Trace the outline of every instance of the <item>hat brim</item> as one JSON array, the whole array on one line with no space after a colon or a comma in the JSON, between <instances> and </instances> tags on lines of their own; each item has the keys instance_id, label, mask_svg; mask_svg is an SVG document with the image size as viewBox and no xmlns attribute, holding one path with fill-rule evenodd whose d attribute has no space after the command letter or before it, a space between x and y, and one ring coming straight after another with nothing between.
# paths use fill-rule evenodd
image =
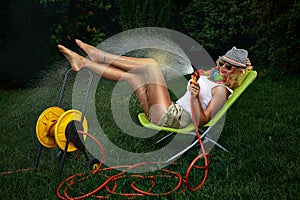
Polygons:
<instances>
[{"instance_id":1,"label":"hat brim","mask_svg":"<svg viewBox=\"0 0 300 200\"><path fill-rule=\"evenodd\" d=\"M246 65L241 63L239 64L238 62L234 62L233 60L228 59L228 58L223 56L219 56L219 59L228 63L236 67L244 68L248 67Z\"/></svg>"}]
</instances>

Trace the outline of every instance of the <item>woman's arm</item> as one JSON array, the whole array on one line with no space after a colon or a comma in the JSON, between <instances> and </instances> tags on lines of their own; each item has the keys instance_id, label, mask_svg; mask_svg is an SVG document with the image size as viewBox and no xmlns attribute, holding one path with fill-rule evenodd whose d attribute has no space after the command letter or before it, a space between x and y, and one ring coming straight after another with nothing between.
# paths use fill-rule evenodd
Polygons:
<instances>
[{"instance_id":1,"label":"woman's arm","mask_svg":"<svg viewBox=\"0 0 300 200\"><path fill-rule=\"evenodd\" d=\"M189 86L189 90L191 93L191 103L193 107L194 112L194 116L197 122L198 122L198 126L201 126L205 124L217 113L219 109L221 109L226 102L227 98L226 92L226 88L222 86L218 86L212 89L212 98L205 111L204 112L201 104L199 100L199 92L201 88L200 88L198 83L192 82Z\"/></svg>"},{"instance_id":2,"label":"woman's arm","mask_svg":"<svg viewBox=\"0 0 300 200\"><path fill-rule=\"evenodd\" d=\"M226 87L222 86L217 86L212 89L212 98L207 107L205 111L207 117L208 115L209 117L205 123L206 123L222 108L225 104L227 100L230 93L227 89Z\"/></svg>"},{"instance_id":3,"label":"woman's arm","mask_svg":"<svg viewBox=\"0 0 300 200\"><path fill-rule=\"evenodd\" d=\"M189 90L191 93L191 105L193 109L194 115L196 121L198 126L205 124L207 118L206 114L203 110L202 106L199 99L199 93L201 88L200 87L198 83L194 81L191 81L190 85L189 83Z\"/></svg>"}]
</instances>

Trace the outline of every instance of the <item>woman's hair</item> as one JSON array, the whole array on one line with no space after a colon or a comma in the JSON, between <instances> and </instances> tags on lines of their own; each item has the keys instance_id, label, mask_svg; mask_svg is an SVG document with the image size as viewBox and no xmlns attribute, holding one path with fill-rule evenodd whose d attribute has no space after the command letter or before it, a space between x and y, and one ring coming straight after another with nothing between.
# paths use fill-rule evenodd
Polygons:
<instances>
[{"instance_id":1,"label":"woman's hair","mask_svg":"<svg viewBox=\"0 0 300 200\"><path fill-rule=\"evenodd\" d=\"M239 86L239 77L243 76L246 72L247 70L251 70L254 68L251 66L250 67L248 64L246 68L236 67L234 68L236 69L235 72L227 76L225 81L225 85L232 89L237 88L235 87ZM219 69L219 58L216 62L217 66L217 69Z\"/></svg>"}]
</instances>

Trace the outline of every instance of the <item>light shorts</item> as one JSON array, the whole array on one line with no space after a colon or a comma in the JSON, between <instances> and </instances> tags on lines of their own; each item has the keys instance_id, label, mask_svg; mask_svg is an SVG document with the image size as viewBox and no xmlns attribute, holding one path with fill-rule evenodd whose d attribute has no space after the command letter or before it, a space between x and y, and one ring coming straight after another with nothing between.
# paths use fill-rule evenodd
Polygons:
<instances>
[{"instance_id":1,"label":"light shorts","mask_svg":"<svg viewBox=\"0 0 300 200\"><path fill-rule=\"evenodd\" d=\"M168 107L166 111L160 119L158 123L156 124L159 126L174 128L183 128L192 123L192 120L188 112L181 106L172 102L172 104Z\"/></svg>"}]
</instances>

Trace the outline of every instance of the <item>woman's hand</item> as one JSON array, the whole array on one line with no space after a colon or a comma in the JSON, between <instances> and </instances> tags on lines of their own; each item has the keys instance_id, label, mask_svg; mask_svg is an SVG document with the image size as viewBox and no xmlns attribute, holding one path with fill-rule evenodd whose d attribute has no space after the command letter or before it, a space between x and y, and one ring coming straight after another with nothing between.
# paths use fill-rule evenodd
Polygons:
<instances>
[{"instance_id":1,"label":"woman's hand","mask_svg":"<svg viewBox=\"0 0 300 200\"><path fill-rule=\"evenodd\" d=\"M188 88L191 93L192 97L194 98L198 98L200 90L200 87L198 83L193 81L194 80L191 80L189 86L189 88Z\"/></svg>"},{"instance_id":2,"label":"woman's hand","mask_svg":"<svg viewBox=\"0 0 300 200\"><path fill-rule=\"evenodd\" d=\"M251 66L251 62L249 58L247 58L246 61L246 66Z\"/></svg>"}]
</instances>

